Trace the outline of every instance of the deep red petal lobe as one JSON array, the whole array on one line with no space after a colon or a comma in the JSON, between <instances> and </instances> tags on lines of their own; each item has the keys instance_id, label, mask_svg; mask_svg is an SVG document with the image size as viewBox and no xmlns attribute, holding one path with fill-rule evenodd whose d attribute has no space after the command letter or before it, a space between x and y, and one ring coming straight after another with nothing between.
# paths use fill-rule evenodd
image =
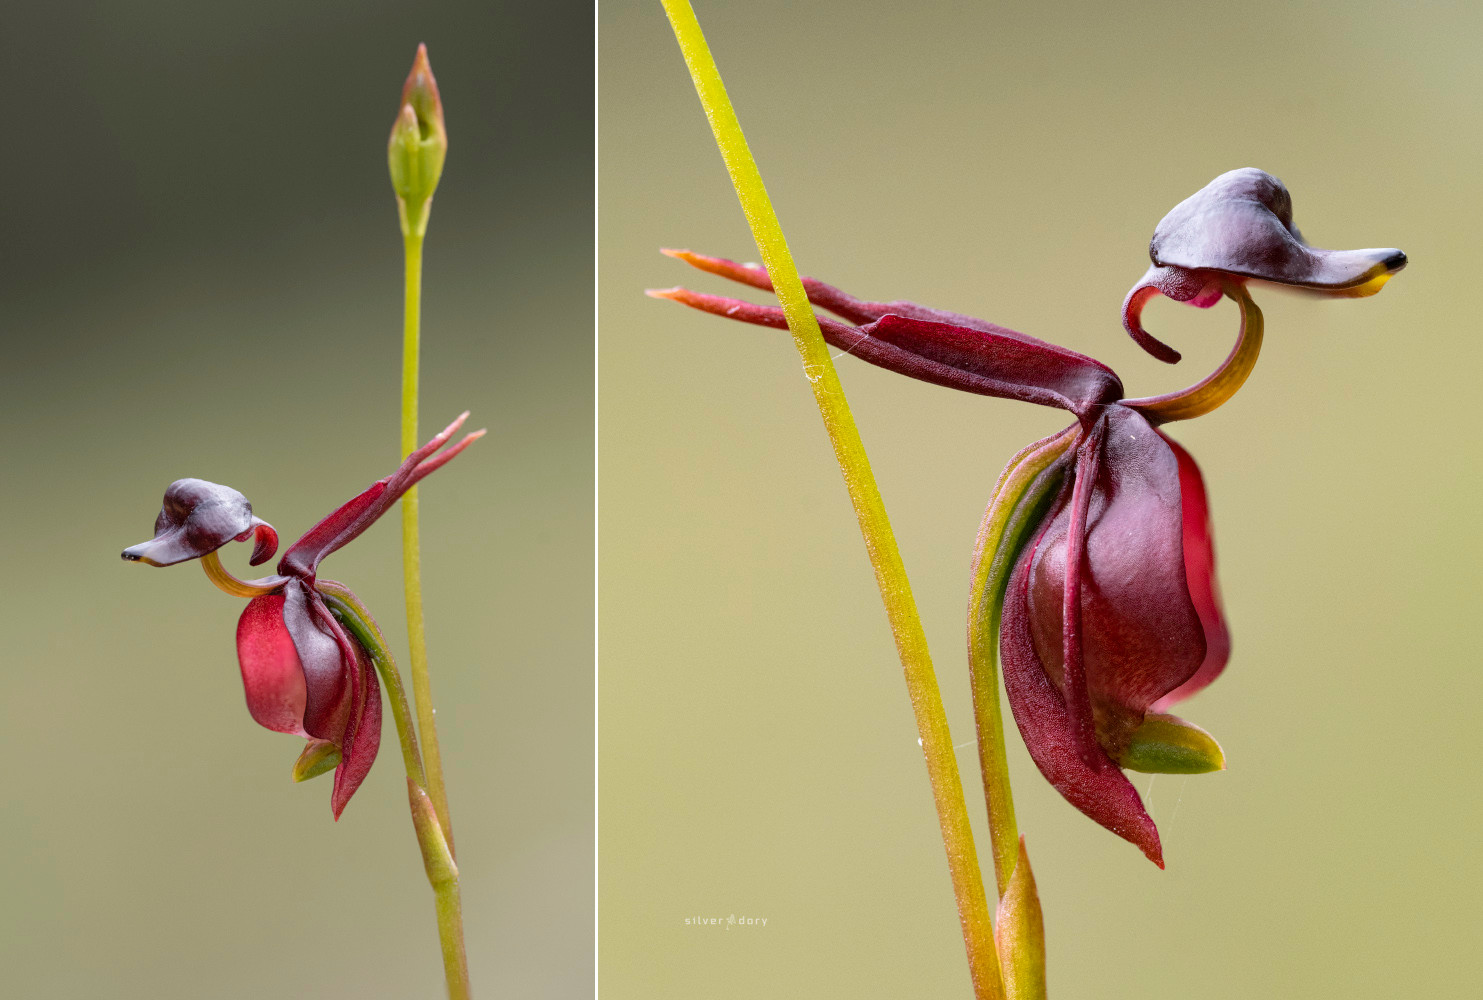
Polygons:
<instances>
[{"instance_id":1,"label":"deep red petal lobe","mask_svg":"<svg viewBox=\"0 0 1483 1000\"><path fill-rule=\"evenodd\" d=\"M1015 720L1031 757L1045 778L1076 808L1101 825L1139 847L1151 861L1163 868L1161 846L1157 830L1133 787L1121 771L1103 752L1089 759L1081 751L1062 698L1036 652L1029 603L1030 572L1045 532L1021 554L1008 584L1001 627L1000 644L1006 692Z\"/></svg>"},{"instance_id":2,"label":"deep red petal lobe","mask_svg":"<svg viewBox=\"0 0 1483 1000\"><path fill-rule=\"evenodd\" d=\"M1198 613L1206 641L1206 655L1193 676L1151 706L1151 712L1166 712L1169 707L1197 693L1219 676L1228 661L1231 648L1229 631L1224 618L1216 577L1211 524L1206 493L1201 473L1193 458L1176 442L1163 436L1178 461L1182 506L1184 560L1190 596Z\"/></svg>"},{"instance_id":3,"label":"deep red petal lobe","mask_svg":"<svg viewBox=\"0 0 1483 1000\"><path fill-rule=\"evenodd\" d=\"M303 736L308 735L303 726L306 698L305 678L293 641L283 621L284 595L270 594L252 599L239 618L236 638L239 661L248 708L255 721L271 730Z\"/></svg>"},{"instance_id":4,"label":"deep red petal lobe","mask_svg":"<svg viewBox=\"0 0 1483 1000\"><path fill-rule=\"evenodd\" d=\"M341 762L336 768L331 799L332 814L337 821L346 805L364 780L376 758L380 742L382 710L379 686L375 670L363 648L351 638L346 636L353 650L355 687L355 695L351 718L343 745Z\"/></svg>"},{"instance_id":5,"label":"deep red petal lobe","mask_svg":"<svg viewBox=\"0 0 1483 1000\"><path fill-rule=\"evenodd\" d=\"M993 332L957 325L888 314L861 329L863 333L901 348L909 354L1005 386L997 395L1061 407L1080 414L1093 404L1110 402L1121 397L1123 387L1114 373L1097 361L1037 339L1002 328Z\"/></svg>"},{"instance_id":6,"label":"deep red petal lobe","mask_svg":"<svg viewBox=\"0 0 1483 1000\"><path fill-rule=\"evenodd\" d=\"M304 713L304 728L309 735L342 746L352 707L354 693L348 668L336 637L323 629L316 619L314 603L322 601L309 585L296 578L286 583L282 618L299 658L306 685L306 701Z\"/></svg>"},{"instance_id":7,"label":"deep red petal lobe","mask_svg":"<svg viewBox=\"0 0 1483 1000\"><path fill-rule=\"evenodd\" d=\"M1188 680L1206 658L1204 631L1186 582L1179 464L1173 451L1143 416L1122 406L1109 407L1104 452L1093 486L1086 533L1086 555L1082 570L1082 636L1085 674L1100 743L1115 752L1125 744L1151 705ZM1031 566L1027 602L1033 642L1038 658L1059 686L1062 674L1063 610L1069 508L1057 505Z\"/></svg>"},{"instance_id":8,"label":"deep red petal lobe","mask_svg":"<svg viewBox=\"0 0 1483 1000\"><path fill-rule=\"evenodd\" d=\"M825 341L856 358L912 378L968 392L1064 408L1082 416L1094 405L1121 399L1124 389L1113 371L1093 359L997 324L904 301L879 303L860 300L818 280L804 278L804 285L811 304L843 316L849 323L817 316ZM652 290L648 294L738 321L784 329L788 326L782 308L680 289ZM685 251L664 251L696 267L758 288L771 289L772 284L764 269Z\"/></svg>"}]
</instances>

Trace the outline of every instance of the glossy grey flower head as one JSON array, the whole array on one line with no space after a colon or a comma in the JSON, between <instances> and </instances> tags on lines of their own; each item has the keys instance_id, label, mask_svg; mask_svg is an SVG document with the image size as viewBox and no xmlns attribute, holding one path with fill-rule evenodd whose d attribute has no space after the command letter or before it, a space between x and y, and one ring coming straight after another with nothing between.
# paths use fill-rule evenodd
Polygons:
<instances>
[{"instance_id":1,"label":"glossy grey flower head","mask_svg":"<svg viewBox=\"0 0 1483 1000\"><path fill-rule=\"evenodd\" d=\"M1149 250L1152 266L1127 295L1123 309L1124 326L1137 343L1154 356L1171 363L1178 361L1180 354L1143 330L1139 318L1146 301L1157 294L1204 308L1221 299L1223 283L1259 279L1325 294L1359 298L1374 294L1407 262L1405 253L1394 248L1335 251L1309 247L1294 224L1290 193L1279 179L1257 168L1241 168L1221 175L1171 210L1157 225Z\"/></svg>"},{"instance_id":2,"label":"glossy grey flower head","mask_svg":"<svg viewBox=\"0 0 1483 1000\"><path fill-rule=\"evenodd\" d=\"M272 526L253 515L251 505L243 494L231 488L199 479L188 478L175 481L166 489L152 540L126 548L122 554L123 559L158 566L169 566L214 552L232 540L243 541L256 536L251 565L259 565L276 553L278 538Z\"/></svg>"}]
</instances>

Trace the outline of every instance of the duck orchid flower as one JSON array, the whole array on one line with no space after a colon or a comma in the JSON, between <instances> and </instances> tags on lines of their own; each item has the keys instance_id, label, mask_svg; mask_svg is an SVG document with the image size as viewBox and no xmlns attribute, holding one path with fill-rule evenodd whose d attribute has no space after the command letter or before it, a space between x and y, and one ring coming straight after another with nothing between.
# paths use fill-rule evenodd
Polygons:
<instances>
[{"instance_id":1,"label":"duck orchid flower","mask_svg":"<svg viewBox=\"0 0 1483 1000\"><path fill-rule=\"evenodd\" d=\"M272 526L254 515L248 499L232 488L196 479L181 479L168 486L152 539L124 550L123 559L163 567L199 558L209 578L223 591L250 600L237 623L236 644L248 709L254 720L269 730L297 735L309 741L293 772L298 781L335 768L331 813L337 819L373 764L380 742L381 697L372 655L331 610L332 603L360 604L344 585L316 578L320 561L364 532L420 480L442 466L485 432L477 431L439 452L468 418L466 412L407 459L393 474L376 482L315 525L283 554L274 576L244 582L223 568L217 551L229 542L253 540L252 566L268 561L277 551L278 537Z\"/></svg>"},{"instance_id":2,"label":"duck orchid flower","mask_svg":"<svg viewBox=\"0 0 1483 1000\"><path fill-rule=\"evenodd\" d=\"M1062 408L1077 418L1073 425L1023 450L998 480L977 540L969 621L969 652L982 740L989 710L997 734L997 663L1002 658L1006 693L1025 744L1042 775L1075 807L1164 866L1158 833L1124 769L1158 773L1196 773L1224 768L1221 748L1204 730L1166 712L1216 679L1229 658L1230 642L1216 583L1208 502L1199 468L1187 452L1160 429L1164 424L1209 413L1233 395L1253 369L1262 340L1262 316L1244 285L1253 276L1309 287L1374 290L1406 261L1400 251L1314 251L1302 244L1291 226L1290 200L1280 182L1258 170L1226 173L1168 215L1155 238L1155 266L1128 298L1141 309L1143 288L1207 306L1223 295L1238 305L1242 321L1234 349L1215 372L1185 390L1154 397L1128 399L1116 373L1091 358L983 320L905 302L868 302L813 279L802 279L811 303L840 317L818 316L824 340L848 354L910 377L964 391ZM648 293L746 323L786 329L782 309L676 288ZM773 288L764 268L683 251L666 251L695 267L763 290Z\"/></svg>"}]
</instances>

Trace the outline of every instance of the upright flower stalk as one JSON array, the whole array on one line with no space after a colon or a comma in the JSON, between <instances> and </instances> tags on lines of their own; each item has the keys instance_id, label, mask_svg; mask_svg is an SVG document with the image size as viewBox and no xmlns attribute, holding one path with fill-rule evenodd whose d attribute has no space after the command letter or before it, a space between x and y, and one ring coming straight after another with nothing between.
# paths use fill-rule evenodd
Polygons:
<instances>
[{"instance_id":1,"label":"upright flower stalk","mask_svg":"<svg viewBox=\"0 0 1483 1000\"><path fill-rule=\"evenodd\" d=\"M430 883L434 888L450 995L456 1000L469 994L454 843L428 669L420 565L419 498L415 486L402 497L403 572L413 695L421 739L425 781L420 784L409 778L410 804ZM403 86L401 105L388 142L388 167L396 197L404 247L403 358L401 396L401 449L404 456L416 447L418 432L422 249L433 197L443 168L448 144L442 102L425 46L420 44L411 70Z\"/></svg>"},{"instance_id":2,"label":"upright flower stalk","mask_svg":"<svg viewBox=\"0 0 1483 1000\"><path fill-rule=\"evenodd\" d=\"M1005 997L991 921L951 737L921 621L884 505L834 366L755 163L689 0L662 0L767 270L776 279L776 290L854 506L901 659L925 757L956 898L975 994L980 1000Z\"/></svg>"},{"instance_id":3,"label":"upright flower stalk","mask_svg":"<svg viewBox=\"0 0 1483 1000\"><path fill-rule=\"evenodd\" d=\"M231 542L253 542L250 566L265 563L278 551L279 537L273 526L256 515L246 497L233 488L195 478L179 479L166 488L152 538L122 551L125 561L165 567L198 559L209 580L223 592L248 601L236 628L236 649L249 714L264 728L305 740L290 773L297 783L334 771L329 806L337 821L373 766L380 744L384 684L403 757L409 806L426 873L432 890L450 1000L467 1000L471 996L463 935L460 890L428 684L418 562L416 486L484 435L483 429L453 440L469 415L466 411L425 444L417 445L417 360L422 238L447 147L442 108L424 46L419 47L387 148L406 249L405 347L401 465L320 520L285 551L271 576L242 581L224 567L218 552ZM401 501L403 509L407 600L417 723L390 649L370 612L347 586L319 575L322 561L358 537Z\"/></svg>"}]
</instances>

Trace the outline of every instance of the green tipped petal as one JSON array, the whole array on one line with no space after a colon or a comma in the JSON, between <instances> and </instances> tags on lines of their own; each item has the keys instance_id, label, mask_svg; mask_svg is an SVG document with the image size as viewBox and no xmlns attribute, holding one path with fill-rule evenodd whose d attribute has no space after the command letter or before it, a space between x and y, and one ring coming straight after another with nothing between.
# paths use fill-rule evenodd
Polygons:
<instances>
[{"instance_id":1,"label":"green tipped petal","mask_svg":"<svg viewBox=\"0 0 1483 1000\"><path fill-rule=\"evenodd\" d=\"M1213 737L1203 729L1179 717L1165 714L1149 714L1116 761L1124 769L1147 773L1182 774L1198 774L1222 770L1226 767L1223 751Z\"/></svg>"},{"instance_id":2,"label":"green tipped petal","mask_svg":"<svg viewBox=\"0 0 1483 1000\"><path fill-rule=\"evenodd\" d=\"M327 740L310 739L293 767L292 774L294 782L303 782L335 769L341 761L341 751L339 747Z\"/></svg>"},{"instance_id":3,"label":"green tipped petal","mask_svg":"<svg viewBox=\"0 0 1483 1000\"><path fill-rule=\"evenodd\" d=\"M996 947L999 955L1006 1000L1045 1000L1047 995L1044 928L1042 911L1023 836L1018 841L1018 859L997 910L995 932Z\"/></svg>"}]
</instances>

